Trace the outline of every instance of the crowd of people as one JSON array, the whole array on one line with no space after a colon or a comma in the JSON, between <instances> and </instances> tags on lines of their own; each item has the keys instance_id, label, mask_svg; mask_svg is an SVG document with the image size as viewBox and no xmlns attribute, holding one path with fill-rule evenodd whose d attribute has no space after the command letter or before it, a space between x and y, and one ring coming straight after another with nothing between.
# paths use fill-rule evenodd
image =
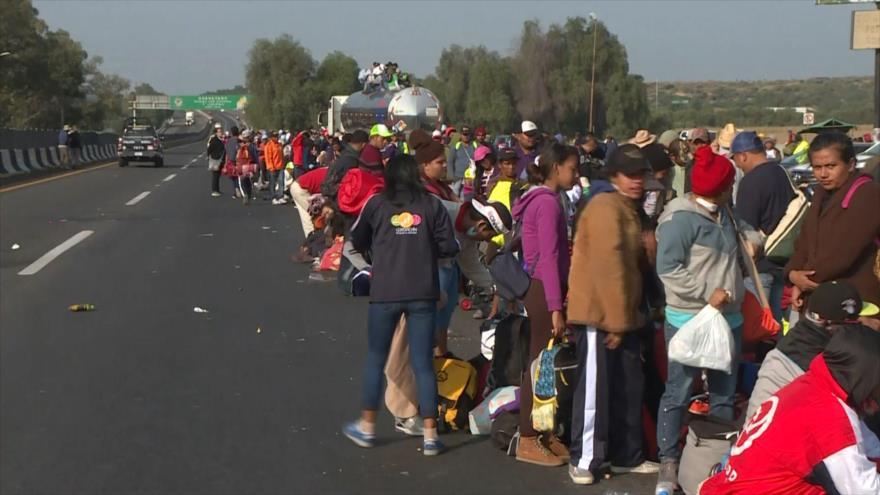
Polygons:
<instances>
[{"instance_id":1,"label":"crowd of people","mask_svg":"<svg viewBox=\"0 0 880 495\"><path fill-rule=\"evenodd\" d=\"M441 430L467 428L467 414L479 412L505 385L479 371L504 366L515 370L515 419L506 449L520 461L548 467L565 465L574 484L593 484L604 473L656 475L656 494L689 493L879 493L880 373L880 184L858 171L851 138L839 133L819 134L803 147L818 184L809 198L791 183L775 144L752 130L712 133L703 128L654 134L642 128L624 142L588 134L571 139L542 132L534 122L523 121L512 142L492 143L484 127L446 126L430 134L417 128L406 136L381 125L333 137L321 132L218 130L207 145L213 195L219 196L221 174L231 176L236 194L248 202L257 190L267 188L274 204L296 203L305 240L296 259L332 271L345 294L370 297L360 417L344 426L343 434L360 447L373 447L384 376L385 402L400 433L423 437L424 455L442 454ZM460 360L448 343L449 324L462 299L475 302L474 318L486 318L480 329L494 328L495 355L486 362ZM685 331L729 337L725 369L708 369L669 358L670 342L684 342ZM706 417L730 430L721 450L684 454L705 444L684 441ZM499 351L513 320L527 323L523 367L498 362L516 353ZM446 390L458 365L472 367L456 393ZM564 345L574 349L571 366L559 368L553 359ZM710 329L702 314L717 314ZM461 399L473 387L473 404Z\"/></svg>"}]
</instances>

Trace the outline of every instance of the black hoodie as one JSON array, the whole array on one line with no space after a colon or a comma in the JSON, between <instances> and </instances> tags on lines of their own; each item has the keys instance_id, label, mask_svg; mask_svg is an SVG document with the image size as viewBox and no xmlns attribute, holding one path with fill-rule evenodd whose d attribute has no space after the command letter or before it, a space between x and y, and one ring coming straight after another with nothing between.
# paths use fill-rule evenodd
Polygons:
<instances>
[{"instance_id":1,"label":"black hoodie","mask_svg":"<svg viewBox=\"0 0 880 495\"><path fill-rule=\"evenodd\" d=\"M446 210L437 198L426 193L402 206L396 206L389 201L384 194L376 194L367 201L351 230L351 240L354 248L361 253L372 251L372 276L370 292L372 302L394 302L431 299L436 300L439 296L439 288L437 259L454 257L459 251L451 220Z\"/></svg>"},{"instance_id":2,"label":"black hoodie","mask_svg":"<svg viewBox=\"0 0 880 495\"><path fill-rule=\"evenodd\" d=\"M849 405L859 411L859 405L868 398L880 399L877 395L877 390L880 385L880 333L862 325L853 325L844 331L837 331L829 341L823 353L824 360L831 374L835 380L847 394Z\"/></svg>"}]
</instances>

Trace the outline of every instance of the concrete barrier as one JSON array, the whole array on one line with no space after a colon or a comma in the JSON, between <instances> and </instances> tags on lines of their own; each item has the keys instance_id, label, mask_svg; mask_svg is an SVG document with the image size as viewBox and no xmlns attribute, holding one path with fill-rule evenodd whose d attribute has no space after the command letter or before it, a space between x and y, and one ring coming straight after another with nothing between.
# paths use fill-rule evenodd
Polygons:
<instances>
[{"instance_id":1,"label":"concrete barrier","mask_svg":"<svg viewBox=\"0 0 880 495\"><path fill-rule=\"evenodd\" d=\"M58 130L28 130L0 129L0 176L6 176L53 169L61 167L60 151L57 145ZM71 152L70 163L79 166L105 161L115 160L117 156L116 150L118 134L112 133L80 132L82 146L79 158L75 163ZM165 147L193 142L206 138L210 131L207 119L203 120L198 128L190 128L191 132L166 134L164 142Z\"/></svg>"}]
</instances>

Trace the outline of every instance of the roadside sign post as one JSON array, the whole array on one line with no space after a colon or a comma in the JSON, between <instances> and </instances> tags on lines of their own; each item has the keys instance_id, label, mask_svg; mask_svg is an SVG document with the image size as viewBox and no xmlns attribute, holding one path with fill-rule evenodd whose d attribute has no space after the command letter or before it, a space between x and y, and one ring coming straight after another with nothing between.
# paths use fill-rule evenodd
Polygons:
<instances>
[{"instance_id":1,"label":"roadside sign post","mask_svg":"<svg viewBox=\"0 0 880 495\"><path fill-rule=\"evenodd\" d=\"M803 125L806 126L814 125L815 123L815 114L812 112L805 112L803 115Z\"/></svg>"},{"instance_id":2,"label":"roadside sign post","mask_svg":"<svg viewBox=\"0 0 880 495\"><path fill-rule=\"evenodd\" d=\"M875 139L880 133L880 1L874 0L816 0L816 5L830 5L863 4L874 3L878 10L857 10L853 12L852 21L852 37L851 50L871 49L875 50L874 67L874 131Z\"/></svg>"}]
</instances>

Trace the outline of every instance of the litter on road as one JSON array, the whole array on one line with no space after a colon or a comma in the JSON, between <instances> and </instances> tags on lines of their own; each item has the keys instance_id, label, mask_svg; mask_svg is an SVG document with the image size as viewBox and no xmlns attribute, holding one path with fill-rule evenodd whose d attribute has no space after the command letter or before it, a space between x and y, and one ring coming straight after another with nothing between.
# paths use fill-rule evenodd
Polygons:
<instances>
[{"instance_id":1,"label":"litter on road","mask_svg":"<svg viewBox=\"0 0 880 495\"><path fill-rule=\"evenodd\" d=\"M93 311L95 310L95 306L91 304L73 304L68 307L69 311L74 312L82 312Z\"/></svg>"},{"instance_id":2,"label":"litter on road","mask_svg":"<svg viewBox=\"0 0 880 495\"><path fill-rule=\"evenodd\" d=\"M12 250L16 250L20 249L20 245L18 244L13 244L11 247Z\"/></svg>"},{"instance_id":3,"label":"litter on road","mask_svg":"<svg viewBox=\"0 0 880 495\"><path fill-rule=\"evenodd\" d=\"M203 308L197 306L193 308L193 312L198 313L208 313L209 311Z\"/></svg>"}]
</instances>

